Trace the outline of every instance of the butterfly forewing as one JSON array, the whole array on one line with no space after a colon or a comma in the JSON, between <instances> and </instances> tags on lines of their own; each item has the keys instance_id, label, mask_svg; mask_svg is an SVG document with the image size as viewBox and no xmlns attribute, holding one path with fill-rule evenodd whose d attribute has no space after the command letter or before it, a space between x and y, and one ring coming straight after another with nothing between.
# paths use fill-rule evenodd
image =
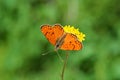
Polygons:
<instances>
[{"instance_id":1,"label":"butterfly forewing","mask_svg":"<svg viewBox=\"0 0 120 80\"><path fill-rule=\"evenodd\" d=\"M41 30L42 32L51 44L55 45L57 40L63 35L64 31L62 27L60 26L62 25L57 24L53 26L47 25L45 25L41 26Z\"/></svg>"}]
</instances>

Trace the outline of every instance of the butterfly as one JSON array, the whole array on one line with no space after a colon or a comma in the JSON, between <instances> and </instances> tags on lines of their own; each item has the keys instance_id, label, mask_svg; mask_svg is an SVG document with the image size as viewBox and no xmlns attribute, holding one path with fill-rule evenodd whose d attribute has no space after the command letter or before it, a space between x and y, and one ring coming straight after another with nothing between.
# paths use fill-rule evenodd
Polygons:
<instances>
[{"instance_id":1,"label":"butterfly","mask_svg":"<svg viewBox=\"0 0 120 80\"><path fill-rule=\"evenodd\" d=\"M55 50L61 49L62 50L81 50L82 48L82 44L77 38L77 36L71 33L66 33L63 28L60 24L56 24L52 26L50 25L42 25L40 29L41 29L42 32L47 39L51 44L55 46Z\"/></svg>"}]
</instances>

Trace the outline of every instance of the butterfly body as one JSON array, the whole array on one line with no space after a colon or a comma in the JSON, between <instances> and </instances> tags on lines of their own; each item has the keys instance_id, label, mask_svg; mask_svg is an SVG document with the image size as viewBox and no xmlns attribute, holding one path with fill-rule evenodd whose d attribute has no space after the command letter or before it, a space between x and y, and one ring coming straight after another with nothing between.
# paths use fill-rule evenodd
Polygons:
<instances>
[{"instance_id":1,"label":"butterfly body","mask_svg":"<svg viewBox=\"0 0 120 80\"><path fill-rule=\"evenodd\" d=\"M53 26L47 25L45 25L41 26L41 30L42 32L48 40L49 42L55 46L55 50L61 49L64 50L78 50L82 49L82 43L79 41L78 40L76 36L74 34L68 33L65 32L61 25L57 24Z\"/></svg>"},{"instance_id":2,"label":"butterfly body","mask_svg":"<svg viewBox=\"0 0 120 80\"><path fill-rule=\"evenodd\" d=\"M55 46L55 50L57 50L61 47L64 42L65 36L66 38L66 33L65 33L59 38L58 39L56 42Z\"/></svg>"}]
</instances>

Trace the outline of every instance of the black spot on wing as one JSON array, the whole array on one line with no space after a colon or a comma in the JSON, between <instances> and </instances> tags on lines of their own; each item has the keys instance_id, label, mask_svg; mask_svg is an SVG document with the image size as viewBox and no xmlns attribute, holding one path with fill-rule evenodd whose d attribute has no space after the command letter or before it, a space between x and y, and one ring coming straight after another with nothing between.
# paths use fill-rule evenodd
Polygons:
<instances>
[{"instance_id":1,"label":"black spot on wing","mask_svg":"<svg viewBox=\"0 0 120 80\"><path fill-rule=\"evenodd\" d=\"M53 35L55 33L53 32L50 34Z\"/></svg>"},{"instance_id":2,"label":"black spot on wing","mask_svg":"<svg viewBox=\"0 0 120 80\"><path fill-rule=\"evenodd\" d=\"M45 36L51 33L49 32L45 32L44 34Z\"/></svg>"},{"instance_id":3,"label":"black spot on wing","mask_svg":"<svg viewBox=\"0 0 120 80\"><path fill-rule=\"evenodd\" d=\"M73 51L75 47L75 46L76 45L72 44L73 46Z\"/></svg>"},{"instance_id":4,"label":"black spot on wing","mask_svg":"<svg viewBox=\"0 0 120 80\"><path fill-rule=\"evenodd\" d=\"M75 46L72 42L71 40L69 43L69 46L72 46L72 50L74 50Z\"/></svg>"}]
</instances>

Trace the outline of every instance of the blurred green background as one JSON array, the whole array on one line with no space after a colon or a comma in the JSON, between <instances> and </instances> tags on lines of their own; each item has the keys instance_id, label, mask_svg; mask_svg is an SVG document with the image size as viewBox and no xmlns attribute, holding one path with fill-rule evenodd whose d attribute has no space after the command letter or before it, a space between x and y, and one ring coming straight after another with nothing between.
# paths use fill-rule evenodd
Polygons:
<instances>
[{"instance_id":1,"label":"blurred green background","mask_svg":"<svg viewBox=\"0 0 120 80\"><path fill-rule=\"evenodd\" d=\"M44 24L48 24L53 25L59 23L64 26L65 25L71 25L76 27L81 29L79 30L86 34L86 39L83 43L84 47L81 51L70 51L70 53L65 73L65 80L120 80L120 0L0 0L0 80L61 80L60 77L63 64L59 59L54 51L54 47L49 43L43 35L40 30L40 26ZM59 50L60 55L65 59L65 51ZM46 53L49 52L49 54L43 56L42 54Z\"/></svg>"}]
</instances>

